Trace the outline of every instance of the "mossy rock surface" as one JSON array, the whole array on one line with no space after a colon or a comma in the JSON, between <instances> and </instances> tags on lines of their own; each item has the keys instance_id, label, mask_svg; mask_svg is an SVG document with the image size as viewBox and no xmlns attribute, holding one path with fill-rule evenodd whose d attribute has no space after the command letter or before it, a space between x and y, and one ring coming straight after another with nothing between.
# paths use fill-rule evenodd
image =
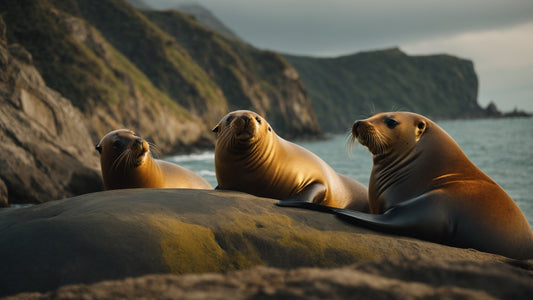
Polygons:
<instances>
[{"instance_id":1,"label":"mossy rock surface","mask_svg":"<svg viewBox=\"0 0 533 300\"><path fill-rule=\"evenodd\" d=\"M86 283L158 273L184 274L189 273L222 272L248 268L259 265L288 269L300 267L336 267L367 261L415 259L480 262L502 260L502 257L471 250L459 249L408 238L381 234L347 224L330 214L307 210L276 207L273 199L260 198L238 192L165 189L133 189L100 192L23 208L11 208L0 210L0 255L3 259L0 269L0 277L10 279L0 281L0 296L26 291L47 291L66 284Z\"/></svg>"}]
</instances>

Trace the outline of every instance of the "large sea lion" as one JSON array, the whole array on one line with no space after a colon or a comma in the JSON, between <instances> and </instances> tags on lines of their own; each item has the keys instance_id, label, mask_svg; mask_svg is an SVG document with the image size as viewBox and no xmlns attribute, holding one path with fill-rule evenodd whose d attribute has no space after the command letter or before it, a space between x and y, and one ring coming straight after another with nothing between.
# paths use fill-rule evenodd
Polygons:
<instances>
[{"instance_id":1,"label":"large sea lion","mask_svg":"<svg viewBox=\"0 0 533 300\"><path fill-rule=\"evenodd\" d=\"M223 117L213 130L217 136L215 151L215 168L218 185L218 189L237 190L258 196L283 200L278 204L284 206L311 207L315 209L325 207L347 208L360 211L368 211L367 188L362 184L350 178L337 173L327 164L317 156L302 147L287 141L277 135L266 120L254 112L243 110L232 112Z\"/></svg>"},{"instance_id":2,"label":"large sea lion","mask_svg":"<svg viewBox=\"0 0 533 300\"><path fill-rule=\"evenodd\" d=\"M352 129L353 139L366 146L373 155L373 165L369 185L370 214L344 210L337 210L339 216L356 224L374 229L391 233L410 236L462 248L470 248L503 255L513 258L524 259L533 258L533 234L524 214L505 191L471 162L452 138L434 122L420 115L407 112L379 113L367 119L355 122Z\"/></svg>"},{"instance_id":3,"label":"large sea lion","mask_svg":"<svg viewBox=\"0 0 533 300\"><path fill-rule=\"evenodd\" d=\"M145 140L138 136L132 131L125 129L120 129L107 133L95 147L100 154L100 160L103 179L106 190L129 188L180 188L203 189L212 189L212 187L205 179L193 172L176 164L153 158L151 153L149 144Z\"/></svg>"}]
</instances>

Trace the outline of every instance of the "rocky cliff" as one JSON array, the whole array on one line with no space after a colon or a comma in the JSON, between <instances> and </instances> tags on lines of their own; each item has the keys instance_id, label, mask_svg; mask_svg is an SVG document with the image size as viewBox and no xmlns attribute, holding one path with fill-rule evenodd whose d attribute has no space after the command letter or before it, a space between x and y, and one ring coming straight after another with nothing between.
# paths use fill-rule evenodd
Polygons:
<instances>
[{"instance_id":1,"label":"rocky cliff","mask_svg":"<svg viewBox=\"0 0 533 300\"><path fill-rule=\"evenodd\" d=\"M397 49L380 50L333 58L318 58L286 55L285 57L297 70L308 91L322 128L326 131L344 131L351 126L355 119L367 117L375 112L401 110L413 111L434 118L448 118L475 117L485 115L485 111L477 104L478 81L472 61L446 55L418 56L410 56Z\"/></svg>"},{"instance_id":2,"label":"rocky cliff","mask_svg":"<svg viewBox=\"0 0 533 300\"><path fill-rule=\"evenodd\" d=\"M324 58L283 55L296 70L295 75L299 74L312 101L312 105L321 126L326 131L343 132L350 127L354 119L371 114L375 112L397 110L409 110L437 118L492 117L502 113L496 110L496 115L488 109L482 109L477 102L478 82L472 61L446 55L410 56L395 48L390 49L365 52L333 58ZM199 23L214 30L225 32L225 28L217 18L206 9L198 5L179 6L178 9L195 15Z\"/></svg>"},{"instance_id":3,"label":"rocky cliff","mask_svg":"<svg viewBox=\"0 0 533 300\"><path fill-rule=\"evenodd\" d=\"M273 120L273 125L283 134L293 136L303 132L313 135L319 133L319 128L314 115L310 102L299 79L285 77L285 70L291 66L281 57L249 47L245 50L259 53L260 64L271 64L277 67L265 70L274 80L267 80L247 77L256 62L252 61L251 66L241 64L242 80L231 82L237 84L228 88L218 78L223 78L225 69L208 69L200 62L217 59L227 66L234 65L232 54L221 53L219 58L210 57L214 52L194 53L185 44L194 43L200 37L207 46L218 44L223 39L222 35L204 28L186 14L163 14L168 22L185 24L187 30L195 30L177 35L166 31L169 27L160 27L124 0L83 1L79 0L40 0L3 3L0 8L8 25L8 37L13 41L22 44L34 57L35 64L49 85L60 92L83 112L93 139L97 139L111 129L119 127L129 127L153 138L165 153L180 151L180 147L195 144L207 145L213 139L209 131L229 109L240 107L241 99L235 98L233 90L243 90L268 104L268 110L264 110L265 104L246 107L267 113L266 117ZM302 117L286 109L295 99L304 104ZM222 42L222 48L230 48Z\"/></svg>"},{"instance_id":4,"label":"rocky cliff","mask_svg":"<svg viewBox=\"0 0 533 300\"><path fill-rule=\"evenodd\" d=\"M146 16L159 27L176 39L190 54L193 60L205 70L221 88L228 100L230 110L241 109L253 110L267 118L274 128L280 132L282 136L291 138L317 135L320 131L310 100L296 70L280 55L274 52L259 50L237 39L226 37L204 27L190 16L174 10L167 11L142 11Z\"/></svg>"},{"instance_id":5,"label":"rocky cliff","mask_svg":"<svg viewBox=\"0 0 533 300\"><path fill-rule=\"evenodd\" d=\"M12 2L0 4L7 26L7 35L10 41L22 44L33 56L35 65L48 85L58 91L83 113L83 120L89 129L93 143L110 130L127 127L152 138L165 153L179 151L180 147L207 141L211 138L205 119L211 118L215 119L226 111L223 95L214 82L192 61L178 44L145 19L136 9L121 1L50 1L41 0ZM93 13L98 21L93 25L87 20Z\"/></svg>"},{"instance_id":6,"label":"rocky cliff","mask_svg":"<svg viewBox=\"0 0 533 300\"><path fill-rule=\"evenodd\" d=\"M94 146L79 110L57 92L47 87L39 72L34 67L31 54L19 44L8 44L5 36L6 26L0 18L0 153L0 206L12 203L43 202L79 194L101 190L102 186Z\"/></svg>"}]
</instances>

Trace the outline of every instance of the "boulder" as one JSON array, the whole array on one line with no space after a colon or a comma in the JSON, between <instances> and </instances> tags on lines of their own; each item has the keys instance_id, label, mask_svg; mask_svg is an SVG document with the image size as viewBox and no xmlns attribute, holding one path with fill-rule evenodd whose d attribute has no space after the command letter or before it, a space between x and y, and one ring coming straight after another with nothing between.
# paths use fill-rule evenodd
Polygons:
<instances>
[{"instance_id":1,"label":"boulder","mask_svg":"<svg viewBox=\"0 0 533 300\"><path fill-rule=\"evenodd\" d=\"M203 190L155 189L131 189L99 192L22 208L8 208L0 211L0 257L6 258L0 266L0 277L10 279L0 281L0 297L23 292L45 292L70 284L90 284L107 280L121 280L153 274L219 273L262 266L281 269L260 274L267 280L272 272L276 278L293 278L285 270L306 267L329 268L360 264L357 268L338 270L361 275L358 270L364 266L366 272L401 281L411 281L414 275L418 281L431 280L431 286L438 286L439 271L453 277L455 266L468 273L470 269L477 268L471 280L476 282L478 274L501 267L503 273L515 274L531 285L533 273L530 262L517 262L503 257L468 249L454 248L406 237L400 237L378 233L350 225L330 214L308 210L276 207L274 200L236 192ZM156 280L141 278L138 282L149 281L156 285L163 277ZM414 274L419 270L433 274L429 279L423 274ZM308 271L301 271L301 280L313 280L303 276ZM323 270L322 278L329 277L329 270ZM242 278L251 277L251 273L239 273ZM125 280L124 287L131 284L132 280ZM218 278L225 278L221 275L209 275ZM332 286L337 279L332 275ZM421 263L410 269L417 262Z\"/></svg>"}]
</instances>

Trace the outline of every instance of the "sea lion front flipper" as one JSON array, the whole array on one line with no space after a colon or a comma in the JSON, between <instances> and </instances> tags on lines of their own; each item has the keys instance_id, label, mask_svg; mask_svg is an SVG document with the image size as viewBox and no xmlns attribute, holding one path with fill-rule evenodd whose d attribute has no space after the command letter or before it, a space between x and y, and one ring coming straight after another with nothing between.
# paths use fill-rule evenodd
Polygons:
<instances>
[{"instance_id":1,"label":"sea lion front flipper","mask_svg":"<svg viewBox=\"0 0 533 300\"><path fill-rule=\"evenodd\" d=\"M448 214L435 198L428 195L424 195L399 204L391 208L382 214L371 214L345 209L333 209L338 217L353 224L374 230L389 233L414 237L440 243L448 241L454 233L454 225L450 221Z\"/></svg>"},{"instance_id":2,"label":"sea lion front flipper","mask_svg":"<svg viewBox=\"0 0 533 300\"><path fill-rule=\"evenodd\" d=\"M320 183L312 183L306 187L299 193L288 198L279 201L275 204L282 207L292 207L303 208L320 211L334 213L333 209L330 207L318 204L316 204L324 199L326 191L326 186Z\"/></svg>"}]
</instances>

